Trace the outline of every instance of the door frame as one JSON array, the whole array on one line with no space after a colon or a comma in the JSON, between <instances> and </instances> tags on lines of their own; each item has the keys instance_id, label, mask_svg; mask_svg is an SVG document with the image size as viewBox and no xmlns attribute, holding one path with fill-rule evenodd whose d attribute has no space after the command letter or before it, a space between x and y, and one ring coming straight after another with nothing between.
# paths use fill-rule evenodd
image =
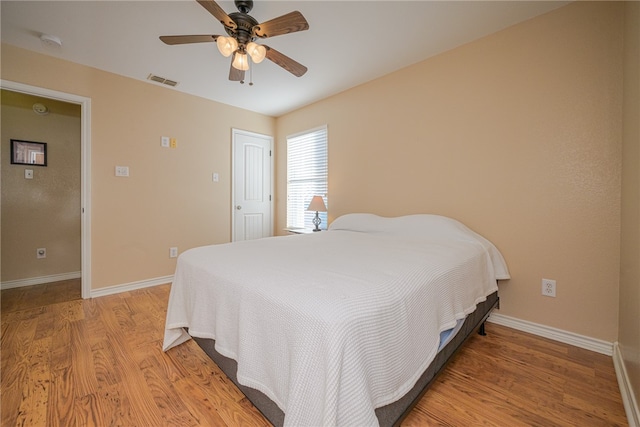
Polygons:
<instances>
[{"instance_id":1,"label":"door frame","mask_svg":"<svg viewBox=\"0 0 640 427\"><path fill-rule=\"evenodd\" d=\"M86 97L29 85L7 80L0 80L0 88L12 91L61 101L76 104L81 107L81 223L81 298L86 299L91 297L91 127L91 99Z\"/></svg>"},{"instance_id":2,"label":"door frame","mask_svg":"<svg viewBox=\"0 0 640 427\"><path fill-rule=\"evenodd\" d=\"M236 135L243 135L269 139L270 143L269 149L271 153L270 158L270 187L269 191L271 196L270 205L270 220L269 224L270 232L269 231L270 236L274 236L274 207L275 203L274 186L274 179L275 175L274 164L274 137L269 135L233 128L232 127L231 162L231 233L230 240L235 242L235 210L236 202L235 198L236 180L235 160L236 144Z\"/></svg>"}]
</instances>

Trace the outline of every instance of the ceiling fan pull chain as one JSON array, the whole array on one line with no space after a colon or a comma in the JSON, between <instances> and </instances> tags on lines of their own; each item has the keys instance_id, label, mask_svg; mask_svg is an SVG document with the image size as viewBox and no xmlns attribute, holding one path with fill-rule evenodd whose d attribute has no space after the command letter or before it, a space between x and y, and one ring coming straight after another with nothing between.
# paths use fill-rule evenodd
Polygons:
<instances>
[{"instance_id":1,"label":"ceiling fan pull chain","mask_svg":"<svg viewBox=\"0 0 640 427\"><path fill-rule=\"evenodd\" d=\"M253 67L250 66L249 70L250 78L249 86L253 86L252 72L253 68Z\"/></svg>"}]
</instances>

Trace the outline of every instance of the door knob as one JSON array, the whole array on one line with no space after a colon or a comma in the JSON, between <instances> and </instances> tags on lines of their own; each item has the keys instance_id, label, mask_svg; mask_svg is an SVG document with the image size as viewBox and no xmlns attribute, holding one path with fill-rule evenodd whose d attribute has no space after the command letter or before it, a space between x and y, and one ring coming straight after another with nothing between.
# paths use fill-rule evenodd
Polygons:
<instances>
[{"instance_id":1,"label":"door knob","mask_svg":"<svg viewBox=\"0 0 640 427\"><path fill-rule=\"evenodd\" d=\"M241 210L242 208L242 206L241 205L237 205L236 208L237 210Z\"/></svg>"}]
</instances>

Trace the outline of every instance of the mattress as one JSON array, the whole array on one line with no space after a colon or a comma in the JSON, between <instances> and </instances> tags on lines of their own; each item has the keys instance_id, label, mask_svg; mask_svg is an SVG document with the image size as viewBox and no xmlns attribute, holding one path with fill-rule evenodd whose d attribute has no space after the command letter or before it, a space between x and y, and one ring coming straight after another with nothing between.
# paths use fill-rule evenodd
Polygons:
<instances>
[{"instance_id":1,"label":"mattress","mask_svg":"<svg viewBox=\"0 0 640 427\"><path fill-rule=\"evenodd\" d=\"M164 346L165 351L193 336L215 340L215 349L222 355L238 362L237 376L239 383L262 392L285 413L284 425L379 425L374 411L398 400L413 388L421 375L436 357L442 332L452 328L497 289L496 280L508 278L508 271L501 255L493 244L455 220L434 215L415 215L398 218L384 218L366 214L350 214L335 220L327 232L271 238L198 248L183 253L179 258L168 307Z\"/></svg>"}]
</instances>

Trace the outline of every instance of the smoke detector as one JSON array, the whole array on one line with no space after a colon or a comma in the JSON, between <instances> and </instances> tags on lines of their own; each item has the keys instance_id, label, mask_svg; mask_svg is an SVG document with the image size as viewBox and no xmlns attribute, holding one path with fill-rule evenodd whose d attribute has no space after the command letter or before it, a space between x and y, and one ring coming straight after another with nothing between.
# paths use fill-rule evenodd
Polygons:
<instances>
[{"instance_id":1,"label":"smoke detector","mask_svg":"<svg viewBox=\"0 0 640 427\"><path fill-rule=\"evenodd\" d=\"M32 107L34 112L39 115L47 115L49 112L48 107L43 104L39 103L35 103Z\"/></svg>"},{"instance_id":2,"label":"smoke detector","mask_svg":"<svg viewBox=\"0 0 640 427\"><path fill-rule=\"evenodd\" d=\"M56 36L52 35L45 34L41 34L40 39L42 43L43 46L51 48L59 48L62 46L62 42L60 38Z\"/></svg>"}]
</instances>

